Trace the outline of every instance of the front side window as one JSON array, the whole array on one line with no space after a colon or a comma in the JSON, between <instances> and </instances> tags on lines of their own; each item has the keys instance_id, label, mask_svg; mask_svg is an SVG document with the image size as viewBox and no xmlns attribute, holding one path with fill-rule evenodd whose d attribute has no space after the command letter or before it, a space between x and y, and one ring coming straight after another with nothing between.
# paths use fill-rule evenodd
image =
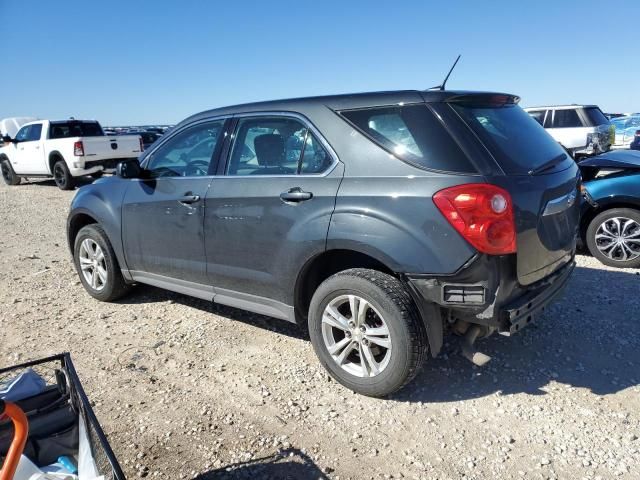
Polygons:
<instances>
[{"instance_id":1,"label":"front side window","mask_svg":"<svg viewBox=\"0 0 640 480\"><path fill-rule=\"evenodd\" d=\"M564 110L555 110L552 128L577 128L583 126L581 121L576 110L572 109L568 109Z\"/></svg>"},{"instance_id":2,"label":"front side window","mask_svg":"<svg viewBox=\"0 0 640 480\"><path fill-rule=\"evenodd\" d=\"M467 173L476 171L468 159L448 132L427 106L423 104L416 105L385 107L379 107L357 110L340 111L343 116L367 137L397 157L418 167L443 171Z\"/></svg>"},{"instance_id":3,"label":"front side window","mask_svg":"<svg viewBox=\"0 0 640 480\"><path fill-rule=\"evenodd\" d=\"M178 133L155 151L147 165L146 169L151 177L183 177L208 176L214 152L218 143L222 141L222 132L225 121L220 120L204 123L189 127Z\"/></svg>"},{"instance_id":4,"label":"front side window","mask_svg":"<svg viewBox=\"0 0 640 480\"><path fill-rule=\"evenodd\" d=\"M22 142L27 141L29 134L30 129L31 131L31 125L29 125L22 127L17 133L15 139L16 140L20 142Z\"/></svg>"},{"instance_id":5,"label":"front side window","mask_svg":"<svg viewBox=\"0 0 640 480\"><path fill-rule=\"evenodd\" d=\"M232 176L265 175L294 175L300 173L322 173L331 163L330 156L304 124L296 119L288 117L266 117L261 117L241 119L236 128L235 137L226 174Z\"/></svg>"}]
</instances>

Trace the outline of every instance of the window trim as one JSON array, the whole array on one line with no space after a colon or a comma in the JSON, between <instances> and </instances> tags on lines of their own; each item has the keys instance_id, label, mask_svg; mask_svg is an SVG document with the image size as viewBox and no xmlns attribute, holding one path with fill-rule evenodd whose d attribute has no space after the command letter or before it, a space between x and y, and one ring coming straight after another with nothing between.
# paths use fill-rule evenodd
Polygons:
<instances>
[{"instance_id":1,"label":"window trim","mask_svg":"<svg viewBox=\"0 0 640 480\"><path fill-rule=\"evenodd\" d=\"M225 149L221 156L216 177L235 178L278 178L321 177L328 176L335 168L339 161L339 158L329 143L314 125L303 115L295 112L279 111L262 111L258 112L246 112L233 115L234 119L233 124L230 129L231 133L228 137L228 141ZM266 175L229 175L226 173L231 157L232 148L235 142L236 129L240 119L249 118L258 118L260 117L277 117L292 118L300 121L307 130L312 132L320 142L331 158L332 162L323 172L317 173L270 174Z\"/></svg>"}]
</instances>

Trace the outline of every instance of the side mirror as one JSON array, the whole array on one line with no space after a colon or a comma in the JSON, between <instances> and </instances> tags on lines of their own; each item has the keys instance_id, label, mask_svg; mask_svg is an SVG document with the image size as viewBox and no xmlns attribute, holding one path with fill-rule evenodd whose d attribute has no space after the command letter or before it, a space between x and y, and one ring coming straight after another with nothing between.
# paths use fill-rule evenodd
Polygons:
<instances>
[{"instance_id":1,"label":"side mirror","mask_svg":"<svg viewBox=\"0 0 640 480\"><path fill-rule=\"evenodd\" d=\"M140 178L142 174L142 170L137 160L129 160L123 161L118 163L116 167L116 175L121 178L126 179Z\"/></svg>"},{"instance_id":2,"label":"side mirror","mask_svg":"<svg viewBox=\"0 0 640 480\"><path fill-rule=\"evenodd\" d=\"M3 142L8 143L12 142L14 140L8 135L2 135L2 140Z\"/></svg>"}]
</instances>

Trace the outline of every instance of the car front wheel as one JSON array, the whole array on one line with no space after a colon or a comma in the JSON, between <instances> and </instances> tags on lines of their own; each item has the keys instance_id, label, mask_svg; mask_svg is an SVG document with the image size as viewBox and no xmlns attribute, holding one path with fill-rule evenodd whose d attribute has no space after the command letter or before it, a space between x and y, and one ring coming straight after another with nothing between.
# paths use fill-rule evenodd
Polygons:
<instances>
[{"instance_id":1,"label":"car front wheel","mask_svg":"<svg viewBox=\"0 0 640 480\"><path fill-rule=\"evenodd\" d=\"M86 291L96 299L107 302L115 300L127 293L130 288L125 282L112 247L107 236L102 227L97 224L91 224L81 228L76 237L74 247L74 262L81 281Z\"/></svg>"},{"instance_id":2,"label":"car front wheel","mask_svg":"<svg viewBox=\"0 0 640 480\"><path fill-rule=\"evenodd\" d=\"M0 168L4 182L8 185L13 186L20 184L21 180L21 177L17 176L14 171L9 161L10 160L4 160L0 161Z\"/></svg>"},{"instance_id":3,"label":"car front wheel","mask_svg":"<svg viewBox=\"0 0 640 480\"><path fill-rule=\"evenodd\" d=\"M426 332L413 301L400 281L392 276L378 271L365 269L350 269L333 275L319 286L312 299L309 311L309 334L315 351L323 365L334 379L351 390L368 396L383 397L395 392L414 378L424 361L427 351Z\"/></svg>"},{"instance_id":4,"label":"car front wheel","mask_svg":"<svg viewBox=\"0 0 640 480\"><path fill-rule=\"evenodd\" d=\"M640 268L640 211L628 208L614 208L605 211L596 216L590 223L585 236L590 253L605 265L621 268Z\"/></svg>"}]
</instances>

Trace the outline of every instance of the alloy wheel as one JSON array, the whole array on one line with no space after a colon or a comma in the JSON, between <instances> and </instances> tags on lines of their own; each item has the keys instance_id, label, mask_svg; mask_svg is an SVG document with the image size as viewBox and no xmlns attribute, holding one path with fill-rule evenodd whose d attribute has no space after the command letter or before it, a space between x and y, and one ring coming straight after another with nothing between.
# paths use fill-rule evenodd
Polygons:
<instances>
[{"instance_id":1,"label":"alloy wheel","mask_svg":"<svg viewBox=\"0 0 640 480\"><path fill-rule=\"evenodd\" d=\"M344 371L359 377L373 377L382 373L389 363L391 355L392 345L390 333L387 325L381 314L365 299L356 295L342 295L333 299L326 307L322 316L322 335L326 349L334 360Z\"/></svg>"},{"instance_id":2,"label":"alloy wheel","mask_svg":"<svg viewBox=\"0 0 640 480\"><path fill-rule=\"evenodd\" d=\"M626 261L633 260L640 257L640 225L635 220L623 217L614 217L606 220L597 228L595 235L595 243L599 251L608 258L614 261Z\"/></svg>"},{"instance_id":3,"label":"alloy wheel","mask_svg":"<svg viewBox=\"0 0 640 480\"><path fill-rule=\"evenodd\" d=\"M104 289L107 283L108 275L105 256L100 246L93 239L87 238L82 241L79 251L79 261L82 274L87 284L95 291L100 291Z\"/></svg>"},{"instance_id":4,"label":"alloy wheel","mask_svg":"<svg viewBox=\"0 0 640 480\"><path fill-rule=\"evenodd\" d=\"M66 183L66 179L64 170L63 169L60 165L56 164L54 167L54 179L57 185L61 187L64 187Z\"/></svg>"}]
</instances>

